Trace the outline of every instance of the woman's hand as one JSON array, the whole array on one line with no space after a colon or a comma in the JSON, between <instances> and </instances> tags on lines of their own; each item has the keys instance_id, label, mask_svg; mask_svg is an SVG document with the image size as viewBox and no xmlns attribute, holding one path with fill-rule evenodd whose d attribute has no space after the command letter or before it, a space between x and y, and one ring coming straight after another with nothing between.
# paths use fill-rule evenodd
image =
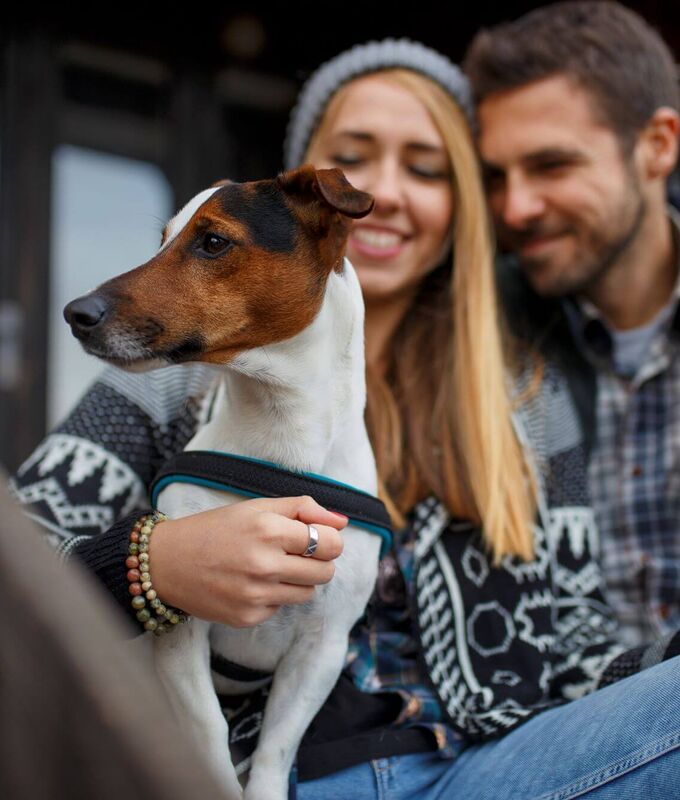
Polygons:
<instances>
[{"instance_id":1,"label":"woman's hand","mask_svg":"<svg viewBox=\"0 0 680 800\"><path fill-rule=\"evenodd\" d=\"M347 517L324 509L309 497L255 499L173 520L157 523L149 547L150 561L154 587L164 603L206 620L224 623L234 627L250 627L264 622L283 605L304 603L313 597L315 586L329 582L336 570L332 561L342 553L343 541L339 531L347 525ZM301 557L309 542L307 523L314 525L319 532L319 542L313 557Z\"/></svg>"}]
</instances>

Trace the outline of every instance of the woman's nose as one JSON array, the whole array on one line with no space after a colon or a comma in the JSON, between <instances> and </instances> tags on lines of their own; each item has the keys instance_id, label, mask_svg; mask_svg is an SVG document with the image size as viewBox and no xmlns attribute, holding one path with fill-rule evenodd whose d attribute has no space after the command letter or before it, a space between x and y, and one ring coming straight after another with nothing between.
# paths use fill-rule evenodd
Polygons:
<instances>
[{"instance_id":1,"label":"woman's nose","mask_svg":"<svg viewBox=\"0 0 680 800\"><path fill-rule=\"evenodd\" d=\"M398 165L385 161L376 165L369 178L369 185L363 188L374 196L375 202L375 211L390 211L403 205L404 201L404 183Z\"/></svg>"}]
</instances>

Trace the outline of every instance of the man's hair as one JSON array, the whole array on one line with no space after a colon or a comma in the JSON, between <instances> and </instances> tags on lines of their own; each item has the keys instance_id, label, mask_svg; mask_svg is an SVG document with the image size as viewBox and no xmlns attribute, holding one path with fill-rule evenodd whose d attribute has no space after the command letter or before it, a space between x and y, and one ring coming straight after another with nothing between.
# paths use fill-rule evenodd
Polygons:
<instances>
[{"instance_id":1,"label":"man's hair","mask_svg":"<svg viewBox=\"0 0 680 800\"><path fill-rule=\"evenodd\" d=\"M574 2L562 2L539 8L512 22L481 30L472 41L463 66L470 80L477 104L494 93L518 88L532 82L558 75L564 75L589 92L594 102L594 110L618 137L625 148L629 147L657 109L664 106L680 111L680 91L678 85L678 71L670 51L660 36L637 14L618 3L599 0L578 0Z\"/></svg>"}]
</instances>

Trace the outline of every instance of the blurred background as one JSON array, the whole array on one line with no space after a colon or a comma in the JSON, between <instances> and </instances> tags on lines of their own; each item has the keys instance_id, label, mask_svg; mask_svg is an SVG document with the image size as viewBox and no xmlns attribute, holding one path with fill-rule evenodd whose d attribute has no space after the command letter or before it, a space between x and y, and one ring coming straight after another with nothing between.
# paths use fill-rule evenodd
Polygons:
<instances>
[{"instance_id":1,"label":"blurred background","mask_svg":"<svg viewBox=\"0 0 680 800\"><path fill-rule=\"evenodd\" d=\"M100 4L82 13L55 6L43 12L33 5L0 14L0 462L13 471L52 426L59 422L102 366L81 352L61 316L63 305L99 283L148 259L157 248L165 221L195 193L221 177L244 180L272 177L281 167L281 153L287 117L301 83L317 65L351 45L375 38L406 36L421 40L459 62L472 35L481 27L515 17L542 3L483 1L435 6L383 4L276 3L267 9L227 2L212 10L209 5ZM650 0L628 3L655 25L680 58L680 1Z\"/></svg>"}]
</instances>

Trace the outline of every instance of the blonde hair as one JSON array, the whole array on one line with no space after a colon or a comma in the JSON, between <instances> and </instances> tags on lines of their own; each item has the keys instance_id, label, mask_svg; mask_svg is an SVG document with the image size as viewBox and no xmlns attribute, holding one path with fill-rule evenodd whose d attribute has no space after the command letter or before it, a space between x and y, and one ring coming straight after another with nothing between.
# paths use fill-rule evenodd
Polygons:
<instances>
[{"instance_id":1,"label":"blonde hair","mask_svg":"<svg viewBox=\"0 0 680 800\"><path fill-rule=\"evenodd\" d=\"M402 321L390 344L388 368L384 376L368 368L367 422L383 490L382 495L397 522L420 500L429 494L439 497L453 516L481 524L484 538L496 564L505 555L516 555L528 560L533 556L532 523L535 511L535 491L513 426L498 314L493 267L493 242L478 163L467 120L448 93L426 77L406 69L390 69L379 73L417 96L431 116L441 136L450 160L455 213L452 222L452 264L437 268L423 280L416 299ZM332 99L308 147L308 160L327 132L342 101L345 86Z\"/></svg>"}]
</instances>

